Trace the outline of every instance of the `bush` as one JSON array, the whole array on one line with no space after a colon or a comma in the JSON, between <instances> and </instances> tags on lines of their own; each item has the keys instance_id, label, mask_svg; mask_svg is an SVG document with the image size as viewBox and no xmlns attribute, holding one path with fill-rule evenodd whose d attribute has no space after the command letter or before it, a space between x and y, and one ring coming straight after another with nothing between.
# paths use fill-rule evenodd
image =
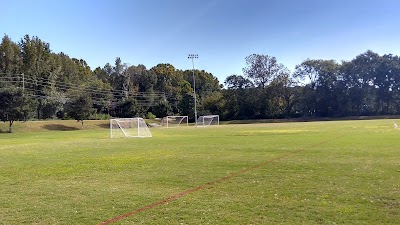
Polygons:
<instances>
[{"instance_id":1,"label":"bush","mask_svg":"<svg viewBox=\"0 0 400 225\"><path fill-rule=\"evenodd\" d=\"M146 118L149 119L155 119L156 117L152 112L148 112L146 115Z\"/></svg>"}]
</instances>

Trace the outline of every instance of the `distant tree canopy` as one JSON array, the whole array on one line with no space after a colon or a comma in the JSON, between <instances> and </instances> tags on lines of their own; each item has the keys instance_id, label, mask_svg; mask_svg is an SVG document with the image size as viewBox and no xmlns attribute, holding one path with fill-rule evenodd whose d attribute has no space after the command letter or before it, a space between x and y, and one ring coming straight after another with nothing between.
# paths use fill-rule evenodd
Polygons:
<instances>
[{"instance_id":1,"label":"distant tree canopy","mask_svg":"<svg viewBox=\"0 0 400 225\"><path fill-rule=\"evenodd\" d=\"M49 44L34 36L25 35L19 42L15 43L5 34L0 45L0 68L1 120L10 122L10 131L14 120L58 118L72 118L83 120L88 118L93 114L108 114L113 117L145 116L154 114L158 117L169 115L188 115L190 120L194 121L193 70L181 70L168 63L160 63L151 68L146 68L143 64L131 65L123 62L118 56L114 63L108 63L102 68L91 69L85 60L73 58L64 53L53 53ZM335 117L369 115L400 114L400 57L390 54L381 56L371 51L366 51L350 61L337 62L333 60L308 59L300 63L292 73L273 56L258 54L249 55L243 60L247 63L242 75L233 73L224 80L225 88L214 75L203 70L194 70L198 111L200 115L205 113L218 114L223 120L242 119L304 117ZM84 101L86 105L80 104L80 100ZM10 98L19 99L13 102Z\"/></svg>"}]
</instances>

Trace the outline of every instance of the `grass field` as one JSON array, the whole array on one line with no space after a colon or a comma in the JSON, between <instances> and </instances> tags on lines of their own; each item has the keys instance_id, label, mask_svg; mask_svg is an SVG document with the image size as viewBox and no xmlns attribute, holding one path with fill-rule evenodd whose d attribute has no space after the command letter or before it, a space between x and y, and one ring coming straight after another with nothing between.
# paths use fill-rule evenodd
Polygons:
<instances>
[{"instance_id":1,"label":"grass field","mask_svg":"<svg viewBox=\"0 0 400 225\"><path fill-rule=\"evenodd\" d=\"M80 124L73 121L56 121L16 123L12 134L0 133L0 225L27 224L98 224L120 216L113 224L400 224L400 129L394 129L392 120L375 120L323 122L245 124L224 125L204 128L185 127L169 129L152 127L153 138L141 139L110 139L107 121L95 121L85 122L86 130L79 130ZM8 127L2 123L0 128L3 132Z\"/></svg>"}]
</instances>

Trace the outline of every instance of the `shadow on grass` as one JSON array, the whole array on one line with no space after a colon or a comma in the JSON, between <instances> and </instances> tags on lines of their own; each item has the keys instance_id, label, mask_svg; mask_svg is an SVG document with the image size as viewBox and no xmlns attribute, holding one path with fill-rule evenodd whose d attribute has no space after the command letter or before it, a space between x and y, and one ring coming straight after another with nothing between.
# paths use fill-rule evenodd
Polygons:
<instances>
[{"instance_id":1,"label":"shadow on grass","mask_svg":"<svg viewBox=\"0 0 400 225\"><path fill-rule=\"evenodd\" d=\"M48 125L44 125L43 128L48 130L57 131L68 131L79 130L78 128L74 127L67 126L59 124L50 124Z\"/></svg>"},{"instance_id":2,"label":"shadow on grass","mask_svg":"<svg viewBox=\"0 0 400 225\"><path fill-rule=\"evenodd\" d=\"M104 123L96 125L98 126L98 127L107 129L110 128L110 124L108 123Z\"/></svg>"}]
</instances>

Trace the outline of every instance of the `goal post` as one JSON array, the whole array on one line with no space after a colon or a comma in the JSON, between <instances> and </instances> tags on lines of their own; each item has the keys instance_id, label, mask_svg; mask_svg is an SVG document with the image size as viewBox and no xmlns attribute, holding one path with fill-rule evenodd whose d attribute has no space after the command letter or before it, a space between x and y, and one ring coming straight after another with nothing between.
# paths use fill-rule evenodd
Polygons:
<instances>
[{"instance_id":1,"label":"goal post","mask_svg":"<svg viewBox=\"0 0 400 225\"><path fill-rule=\"evenodd\" d=\"M196 126L204 127L206 126L215 125L219 125L219 115L204 115L206 116L201 116L197 119L197 123Z\"/></svg>"},{"instance_id":2,"label":"goal post","mask_svg":"<svg viewBox=\"0 0 400 225\"><path fill-rule=\"evenodd\" d=\"M175 127L184 126L188 126L188 116L165 116L167 117L163 117L163 118L161 121L160 125L168 128Z\"/></svg>"},{"instance_id":3,"label":"goal post","mask_svg":"<svg viewBox=\"0 0 400 225\"><path fill-rule=\"evenodd\" d=\"M152 137L152 135L148 127L143 118L139 117L135 117L137 118L121 118L111 119L110 122L110 134L111 138L119 138L123 137L132 138L141 138Z\"/></svg>"}]
</instances>

